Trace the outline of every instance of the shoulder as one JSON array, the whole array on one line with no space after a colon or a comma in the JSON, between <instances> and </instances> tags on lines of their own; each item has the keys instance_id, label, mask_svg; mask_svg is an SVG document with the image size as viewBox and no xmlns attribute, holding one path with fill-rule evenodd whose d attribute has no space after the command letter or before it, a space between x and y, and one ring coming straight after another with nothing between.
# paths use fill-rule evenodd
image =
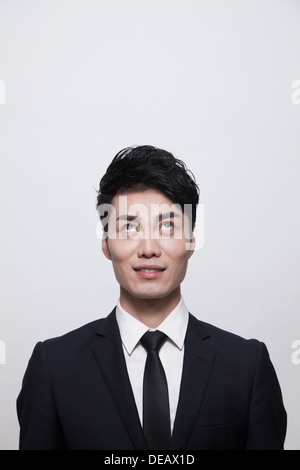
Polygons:
<instances>
[{"instance_id":1,"label":"shoulder","mask_svg":"<svg viewBox=\"0 0 300 470\"><path fill-rule=\"evenodd\" d=\"M248 355L252 356L257 354L261 347L265 348L265 345L257 339L253 338L248 339L236 334L200 320L190 314L189 328L192 334L199 339L205 341L217 351L226 353L226 355L232 355L236 356L242 353L244 357Z\"/></svg>"},{"instance_id":2,"label":"shoulder","mask_svg":"<svg viewBox=\"0 0 300 470\"><path fill-rule=\"evenodd\" d=\"M49 356L53 356L57 355L62 357L67 355L70 356L79 353L81 354L90 349L97 332L105 325L114 321L114 309L107 317L98 319L81 326L60 336L47 339L38 343L45 351Z\"/></svg>"}]
</instances>

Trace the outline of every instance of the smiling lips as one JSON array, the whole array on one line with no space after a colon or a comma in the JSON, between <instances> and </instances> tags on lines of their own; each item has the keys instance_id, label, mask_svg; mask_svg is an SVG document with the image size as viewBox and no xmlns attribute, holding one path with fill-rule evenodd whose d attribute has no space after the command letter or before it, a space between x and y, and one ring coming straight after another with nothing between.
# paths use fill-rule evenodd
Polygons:
<instances>
[{"instance_id":1,"label":"smiling lips","mask_svg":"<svg viewBox=\"0 0 300 470\"><path fill-rule=\"evenodd\" d=\"M150 279L156 278L160 276L165 270L165 269L167 269L157 265L139 265L134 268L134 269L140 277Z\"/></svg>"}]
</instances>

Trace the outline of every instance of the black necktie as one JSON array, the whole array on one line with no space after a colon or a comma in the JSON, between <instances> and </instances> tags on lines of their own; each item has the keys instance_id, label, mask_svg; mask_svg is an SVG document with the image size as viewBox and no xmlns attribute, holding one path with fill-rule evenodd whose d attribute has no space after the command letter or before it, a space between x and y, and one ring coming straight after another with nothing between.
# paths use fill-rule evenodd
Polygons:
<instances>
[{"instance_id":1,"label":"black necktie","mask_svg":"<svg viewBox=\"0 0 300 470\"><path fill-rule=\"evenodd\" d=\"M144 346L148 353L144 372L143 393L143 426L145 438L149 449L158 450L165 450L170 448L170 439L171 435L170 424L170 413L167 381L164 370L158 354L159 349L167 338L165 334L159 331L148 331L140 340L141 344Z\"/></svg>"}]
</instances>

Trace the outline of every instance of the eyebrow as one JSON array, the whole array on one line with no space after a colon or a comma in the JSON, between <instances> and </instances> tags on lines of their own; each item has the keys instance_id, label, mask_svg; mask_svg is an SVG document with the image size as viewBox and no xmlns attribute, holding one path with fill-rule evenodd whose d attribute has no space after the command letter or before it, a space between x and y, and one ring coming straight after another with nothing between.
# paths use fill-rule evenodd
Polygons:
<instances>
[{"instance_id":1,"label":"eyebrow","mask_svg":"<svg viewBox=\"0 0 300 470\"><path fill-rule=\"evenodd\" d=\"M157 218L159 221L171 218L180 217L181 217L179 214L171 211L172 212L167 212L162 214L160 213L157 217ZM139 220L139 216L127 214L123 214L118 217L117 217L116 221L123 220L131 221L135 220Z\"/></svg>"}]
</instances>

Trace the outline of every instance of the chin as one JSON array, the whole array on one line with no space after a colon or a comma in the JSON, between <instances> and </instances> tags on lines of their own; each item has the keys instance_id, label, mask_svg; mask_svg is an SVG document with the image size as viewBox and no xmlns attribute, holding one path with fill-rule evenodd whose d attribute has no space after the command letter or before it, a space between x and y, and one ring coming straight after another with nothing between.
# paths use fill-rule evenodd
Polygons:
<instances>
[{"instance_id":1,"label":"chin","mask_svg":"<svg viewBox=\"0 0 300 470\"><path fill-rule=\"evenodd\" d=\"M132 292L132 296L139 299L157 299L166 297L169 293L170 292Z\"/></svg>"}]
</instances>

